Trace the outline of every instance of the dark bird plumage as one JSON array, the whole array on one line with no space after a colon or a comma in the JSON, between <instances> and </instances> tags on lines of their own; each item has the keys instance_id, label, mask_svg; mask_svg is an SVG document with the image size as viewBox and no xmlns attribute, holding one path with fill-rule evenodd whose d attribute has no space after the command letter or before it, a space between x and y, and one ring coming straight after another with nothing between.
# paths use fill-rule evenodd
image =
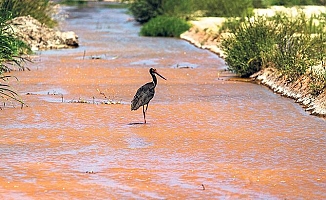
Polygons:
<instances>
[{"instance_id":1,"label":"dark bird plumage","mask_svg":"<svg viewBox=\"0 0 326 200\"><path fill-rule=\"evenodd\" d=\"M136 93L132 101L131 102L131 110L136 110L140 107L142 106L143 108L144 123L146 123L145 113L146 113L150 100L154 97L155 92L155 88L157 84L157 79L155 75L155 74L166 80L166 78L165 78L156 71L156 69L152 68L149 71L152 77L152 82L147 83L139 88ZM145 110L145 106L146 104L146 108Z\"/></svg>"}]
</instances>

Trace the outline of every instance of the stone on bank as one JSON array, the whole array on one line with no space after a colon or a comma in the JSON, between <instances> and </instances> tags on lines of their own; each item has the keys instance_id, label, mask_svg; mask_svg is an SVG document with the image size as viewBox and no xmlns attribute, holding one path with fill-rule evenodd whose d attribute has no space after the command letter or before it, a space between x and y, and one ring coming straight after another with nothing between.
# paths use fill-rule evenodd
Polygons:
<instances>
[{"instance_id":1,"label":"stone on bank","mask_svg":"<svg viewBox=\"0 0 326 200\"><path fill-rule=\"evenodd\" d=\"M9 22L12 28L14 33L23 41L28 44L33 51L42 50L52 49L73 48L79 46L78 37L75 33L71 31L65 32L57 31L42 24L37 20L30 16L23 16L21 17L17 17L13 19Z\"/></svg>"}]
</instances>

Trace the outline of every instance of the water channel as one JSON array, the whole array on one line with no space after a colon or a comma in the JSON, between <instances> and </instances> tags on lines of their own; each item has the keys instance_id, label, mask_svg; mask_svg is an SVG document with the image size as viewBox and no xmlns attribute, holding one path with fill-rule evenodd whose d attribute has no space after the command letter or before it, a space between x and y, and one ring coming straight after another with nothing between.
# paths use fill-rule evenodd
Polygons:
<instances>
[{"instance_id":1,"label":"water channel","mask_svg":"<svg viewBox=\"0 0 326 200\"><path fill-rule=\"evenodd\" d=\"M229 73L223 71L226 67L224 61L211 52L199 49L182 40L171 38L139 37L140 26L129 18L125 9L116 9L93 6L82 8L67 8L69 16L62 25L63 29L75 31L79 35L80 47L76 49L54 50L38 52L33 63L28 63L29 71L18 71L11 73L19 78L19 82L13 80L10 82L29 106L23 108L7 106L0 113L0 199L326 199L326 120L310 115L292 100L282 97L263 86L247 82L231 81ZM148 106L147 124L143 124L142 110L130 111L130 103L138 87L152 80L147 70L154 66L167 80L159 79L155 96Z\"/></svg>"}]
</instances>

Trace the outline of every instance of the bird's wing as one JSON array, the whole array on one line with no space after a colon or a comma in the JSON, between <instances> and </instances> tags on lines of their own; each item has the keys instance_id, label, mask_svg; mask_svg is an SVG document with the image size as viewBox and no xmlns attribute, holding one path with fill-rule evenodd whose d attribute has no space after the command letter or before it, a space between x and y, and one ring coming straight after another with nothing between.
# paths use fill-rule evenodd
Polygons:
<instances>
[{"instance_id":1,"label":"bird's wing","mask_svg":"<svg viewBox=\"0 0 326 200\"><path fill-rule=\"evenodd\" d=\"M140 107L149 103L149 102L153 97L155 92L154 88L155 88L153 83L151 82L144 85L138 89L132 101L131 102L131 110L136 110Z\"/></svg>"}]
</instances>

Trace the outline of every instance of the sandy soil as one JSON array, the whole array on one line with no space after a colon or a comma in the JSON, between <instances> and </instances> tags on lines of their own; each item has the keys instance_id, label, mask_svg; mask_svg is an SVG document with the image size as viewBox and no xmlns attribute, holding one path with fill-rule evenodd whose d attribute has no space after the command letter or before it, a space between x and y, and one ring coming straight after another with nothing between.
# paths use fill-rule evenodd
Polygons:
<instances>
[{"instance_id":1,"label":"sandy soil","mask_svg":"<svg viewBox=\"0 0 326 200\"><path fill-rule=\"evenodd\" d=\"M309 84L310 78L305 76L300 77L296 82L289 84L284 78L280 79L280 72L274 69L264 69L251 77L272 89L274 91L283 95L294 99L310 112L314 115L325 117L326 115L326 88L318 97L310 95L310 89ZM205 18L200 18L190 22L194 25L190 30L184 33L180 37L185 40L186 40L200 48L207 49L217 54L222 58L226 58L223 51L220 47L222 38L228 37L228 33L220 34L217 32L226 18L210 17ZM280 6L274 6L269 9L257 9L254 11L256 15L260 15L271 16L278 12L285 12L292 16L298 15L298 8L287 8ZM326 12L326 7L320 6L306 6L301 8L306 14L308 16L315 14ZM302 84L298 84L300 81ZM297 86L301 85L301 87Z\"/></svg>"}]
</instances>

